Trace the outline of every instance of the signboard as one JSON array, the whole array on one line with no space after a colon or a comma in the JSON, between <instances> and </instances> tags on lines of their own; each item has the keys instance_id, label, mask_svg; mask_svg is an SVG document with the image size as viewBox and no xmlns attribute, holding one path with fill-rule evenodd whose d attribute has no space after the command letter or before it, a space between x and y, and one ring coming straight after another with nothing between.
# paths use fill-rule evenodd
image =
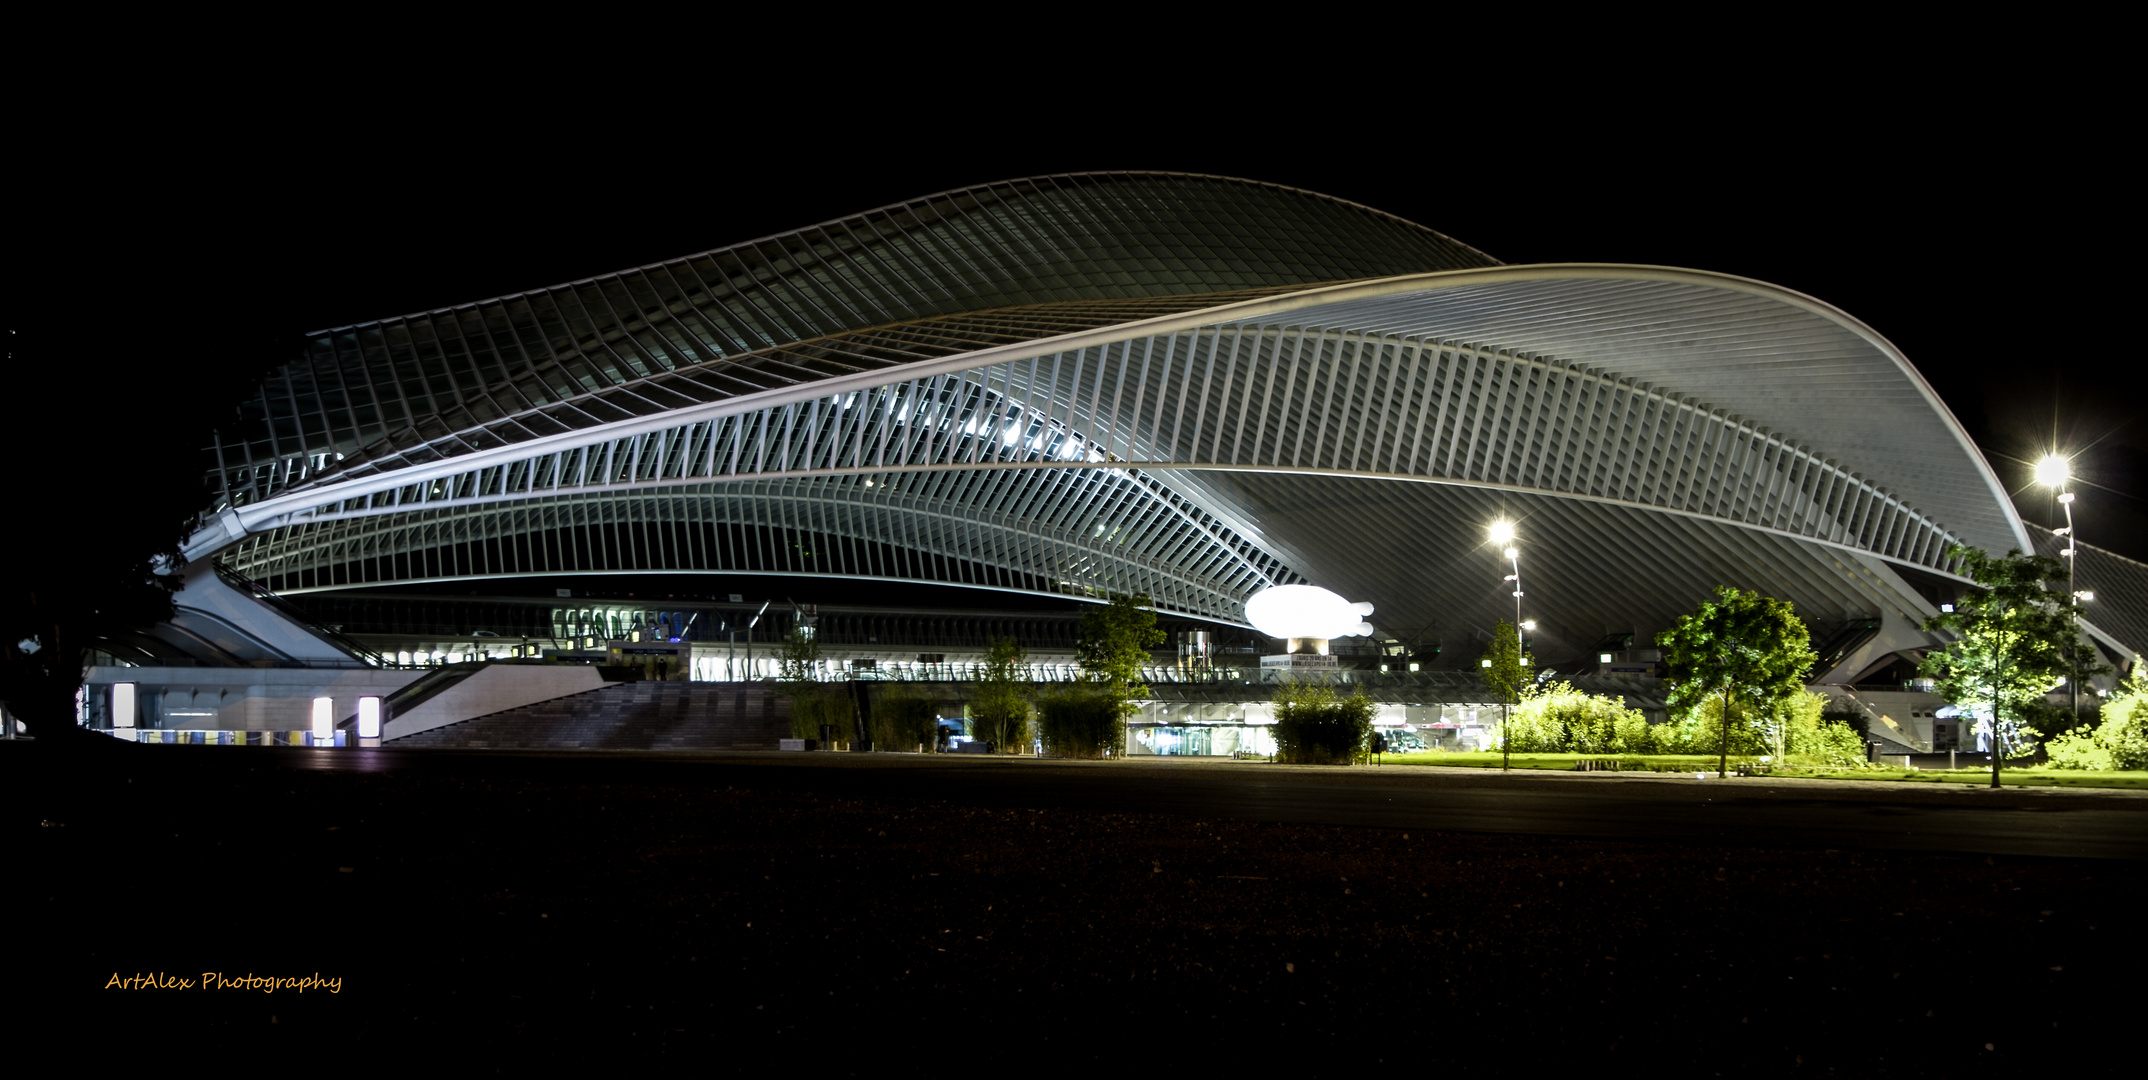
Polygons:
<instances>
[{"instance_id":1,"label":"signboard","mask_svg":"<svg viewBox=\"0 0 2148 1080\"><path fill-rule=\"evenodd\" d=\"M1260 666L1264 669L1317 670L1339 670L1338 658L1330 655L1304 654L1281 654L1261 657Z\"/></svg>"}]
</instances>

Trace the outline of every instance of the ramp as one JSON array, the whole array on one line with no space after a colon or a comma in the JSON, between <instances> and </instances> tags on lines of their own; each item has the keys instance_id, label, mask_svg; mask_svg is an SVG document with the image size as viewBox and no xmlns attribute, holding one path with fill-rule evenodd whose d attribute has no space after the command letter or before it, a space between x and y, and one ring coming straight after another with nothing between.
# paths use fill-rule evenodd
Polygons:
<instances>
[{"instance_id":1,"label":"ramp","mask_svg":"<svg viewBox=\"0 0 2148 1080\"><path fill-rule=\"evenodd\" d=\"M384 741L397 748L672 750L776 750L778 740L789 735L789 702L760 685L740 683L628 682L506 710Z\"/></svg>"}]
</instances>

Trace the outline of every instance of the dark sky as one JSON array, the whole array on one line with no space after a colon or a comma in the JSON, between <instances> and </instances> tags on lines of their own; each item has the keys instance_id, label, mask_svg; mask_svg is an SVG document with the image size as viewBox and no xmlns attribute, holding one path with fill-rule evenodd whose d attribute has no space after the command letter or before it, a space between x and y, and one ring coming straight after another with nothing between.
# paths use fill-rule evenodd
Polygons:
<instances>
[{"instance_id":1,"label":"dark sky","mask_svg":"<svg viewBox=\"0 0 2148 1080\"><path fill-rule=\"evenodd\" d=\"M2086 487L2076 505L2084 540L2148 560L2148 439L2131 272L2113 273L2108 252L2137 249L2136 183L2121 170L2120 145L2080 142L2080 116L2056 117L2029 99L1984 90L1937 96L1906 86L1872 97L1659 99L1629 88L1502 104L1497 95L1430 95L1378 108L1297 101L1155 109L1141 95L990 98L939 111L923 87L887 88L906 108L825 110L811 98L747 110L576 95L531 99L344 93L293 104L261 91L157 100L99 130L55 135L51 168L39 176L38 281L56 288L45 311L69 310L135 343L100 362L153 375L162 400L117 406L162 412L172 436L260 365L284 358L301 331L487 297L703 250L951 187L1062 170L1168 169L1240 176L1309 188L1411 218L1509 262L1592 261L1662 264L1746 275L1808 293L1860 318L1902 348L2014 487L2027 485L2026 461L2052 445L2075 453ZM2050 523L2052 501L2032 490L2018 501L2026 517Z\"/></svg>"}]
</instances>

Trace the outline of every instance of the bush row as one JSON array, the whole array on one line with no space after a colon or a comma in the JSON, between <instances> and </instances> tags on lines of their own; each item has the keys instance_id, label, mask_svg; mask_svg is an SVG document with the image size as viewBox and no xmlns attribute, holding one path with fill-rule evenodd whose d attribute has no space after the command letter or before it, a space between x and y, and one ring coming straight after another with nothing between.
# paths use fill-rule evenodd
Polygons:
<instances>
[{"instance_id":1,"label":"bush row","mask_svg":"<svg viewBox=\"0 0 2148 1080\"><path fill-rule=\"evenodd\" d=\"M1288 683L1279 688L1274 698L1276 724L1273 731L1279 761L1296 764L1347 764L1365 759L1368 750L1376 707L1361 691L1348 698L1338 698L1332 688L1324 684Z\"/></svg>"},{"instance_id":2,"label":"bush row","mask_svg":"<svg viewBox=\"0 0 2148 1080\"><path fill-rule=\"evenodd\" d=\"M2148 677L2137 671L2121 688L2118 695L2102 706L2099 724L2091 731L2076 731L2062 734L2046 743L2050 768L2072 770L2148 770Z\"/></svg>"},{"instance_id":3,"label":"bush row","mask_svg":"<svg viewBox=\"0 0 2148 1080\"><path fill-rule=\"evenodd\" d=\"M1584 693L1563 682L1527 692L1507 723L1514 753L1652 754L1717 754L1724 749L1723 703L1720 698L1705 699L1668 723L1652 726L1641 713L1613 697ZM1732 755L1776 755L1779 746L1787 763L1845 767L1865 762L1864 734L1848 717L1826 712L1827 699L1818 694L1802 691L1764 709L1733 699L1728 751Z\"/></svg>"}]
</instances>

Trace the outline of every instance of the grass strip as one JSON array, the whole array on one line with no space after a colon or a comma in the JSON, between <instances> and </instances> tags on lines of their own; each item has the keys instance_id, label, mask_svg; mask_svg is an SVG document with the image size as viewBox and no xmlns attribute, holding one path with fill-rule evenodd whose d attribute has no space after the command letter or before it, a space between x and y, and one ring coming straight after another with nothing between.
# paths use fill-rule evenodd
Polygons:
<instances>
[{"instance_id":1,"label":"grass strip","mask_svg":"<svg viewBox=\"0 0 2148 1080\"><path fill-rule=\"evenodd\" d=\"M1522 769L1574 771L1581 762L1616 762L1621 771L1689 772L1715 769L1719 759L1716 755L1674 754L1649 754L1516 753L1512 755L1512 768ZM1383 759L1385 764L1477 768L1501 768L1504 761L1498 752L1436 752L1387 755ZM1728 760L1731 768L1753 764L1753 758L1734 755Z\"/></svg>"},{"instance_id":2,"label":"grass strip","mask_svg":"<svg viewBox=\"0 0 2148 1080\"><path fill-rule=\"evenodd\" d=\"M1511 756L1513 769L1572 771L1583 761L1616 762L1620 771L1713 772L1719 759L1714 755L1659 755L1548 753L1518 753ZM1988 769L1937 770L1890 768L1839 769L1778 767L1767 771L1769 777L1973 784L1988 785L1990 776ZM2088 771L2010 768L2001 771L2002 787L2052 787L2148 790L2148 771ZM1383 764L1497 769L1502 766L1502 756L1496 752L1434 752L1386 755ZM1755 758L1732 756L1730 768L1757 764Z\"/></svg>"},{"instance_id":3,"label":"grass strip","mask_svg":"<svg viewBox=\"0 0 2148 1080\"><path fill-rule=\"evenodd\" d=\"M2148 771L2085 771L2030 769L2002 769L2000 774L2002 787L2052 787L2148 790ZM1771 777L1893 781L1989 785L1989 769L1926 770L1891 768L1844 770L1785 768L1771 771Z\"/></svg>"}]
</instances>

